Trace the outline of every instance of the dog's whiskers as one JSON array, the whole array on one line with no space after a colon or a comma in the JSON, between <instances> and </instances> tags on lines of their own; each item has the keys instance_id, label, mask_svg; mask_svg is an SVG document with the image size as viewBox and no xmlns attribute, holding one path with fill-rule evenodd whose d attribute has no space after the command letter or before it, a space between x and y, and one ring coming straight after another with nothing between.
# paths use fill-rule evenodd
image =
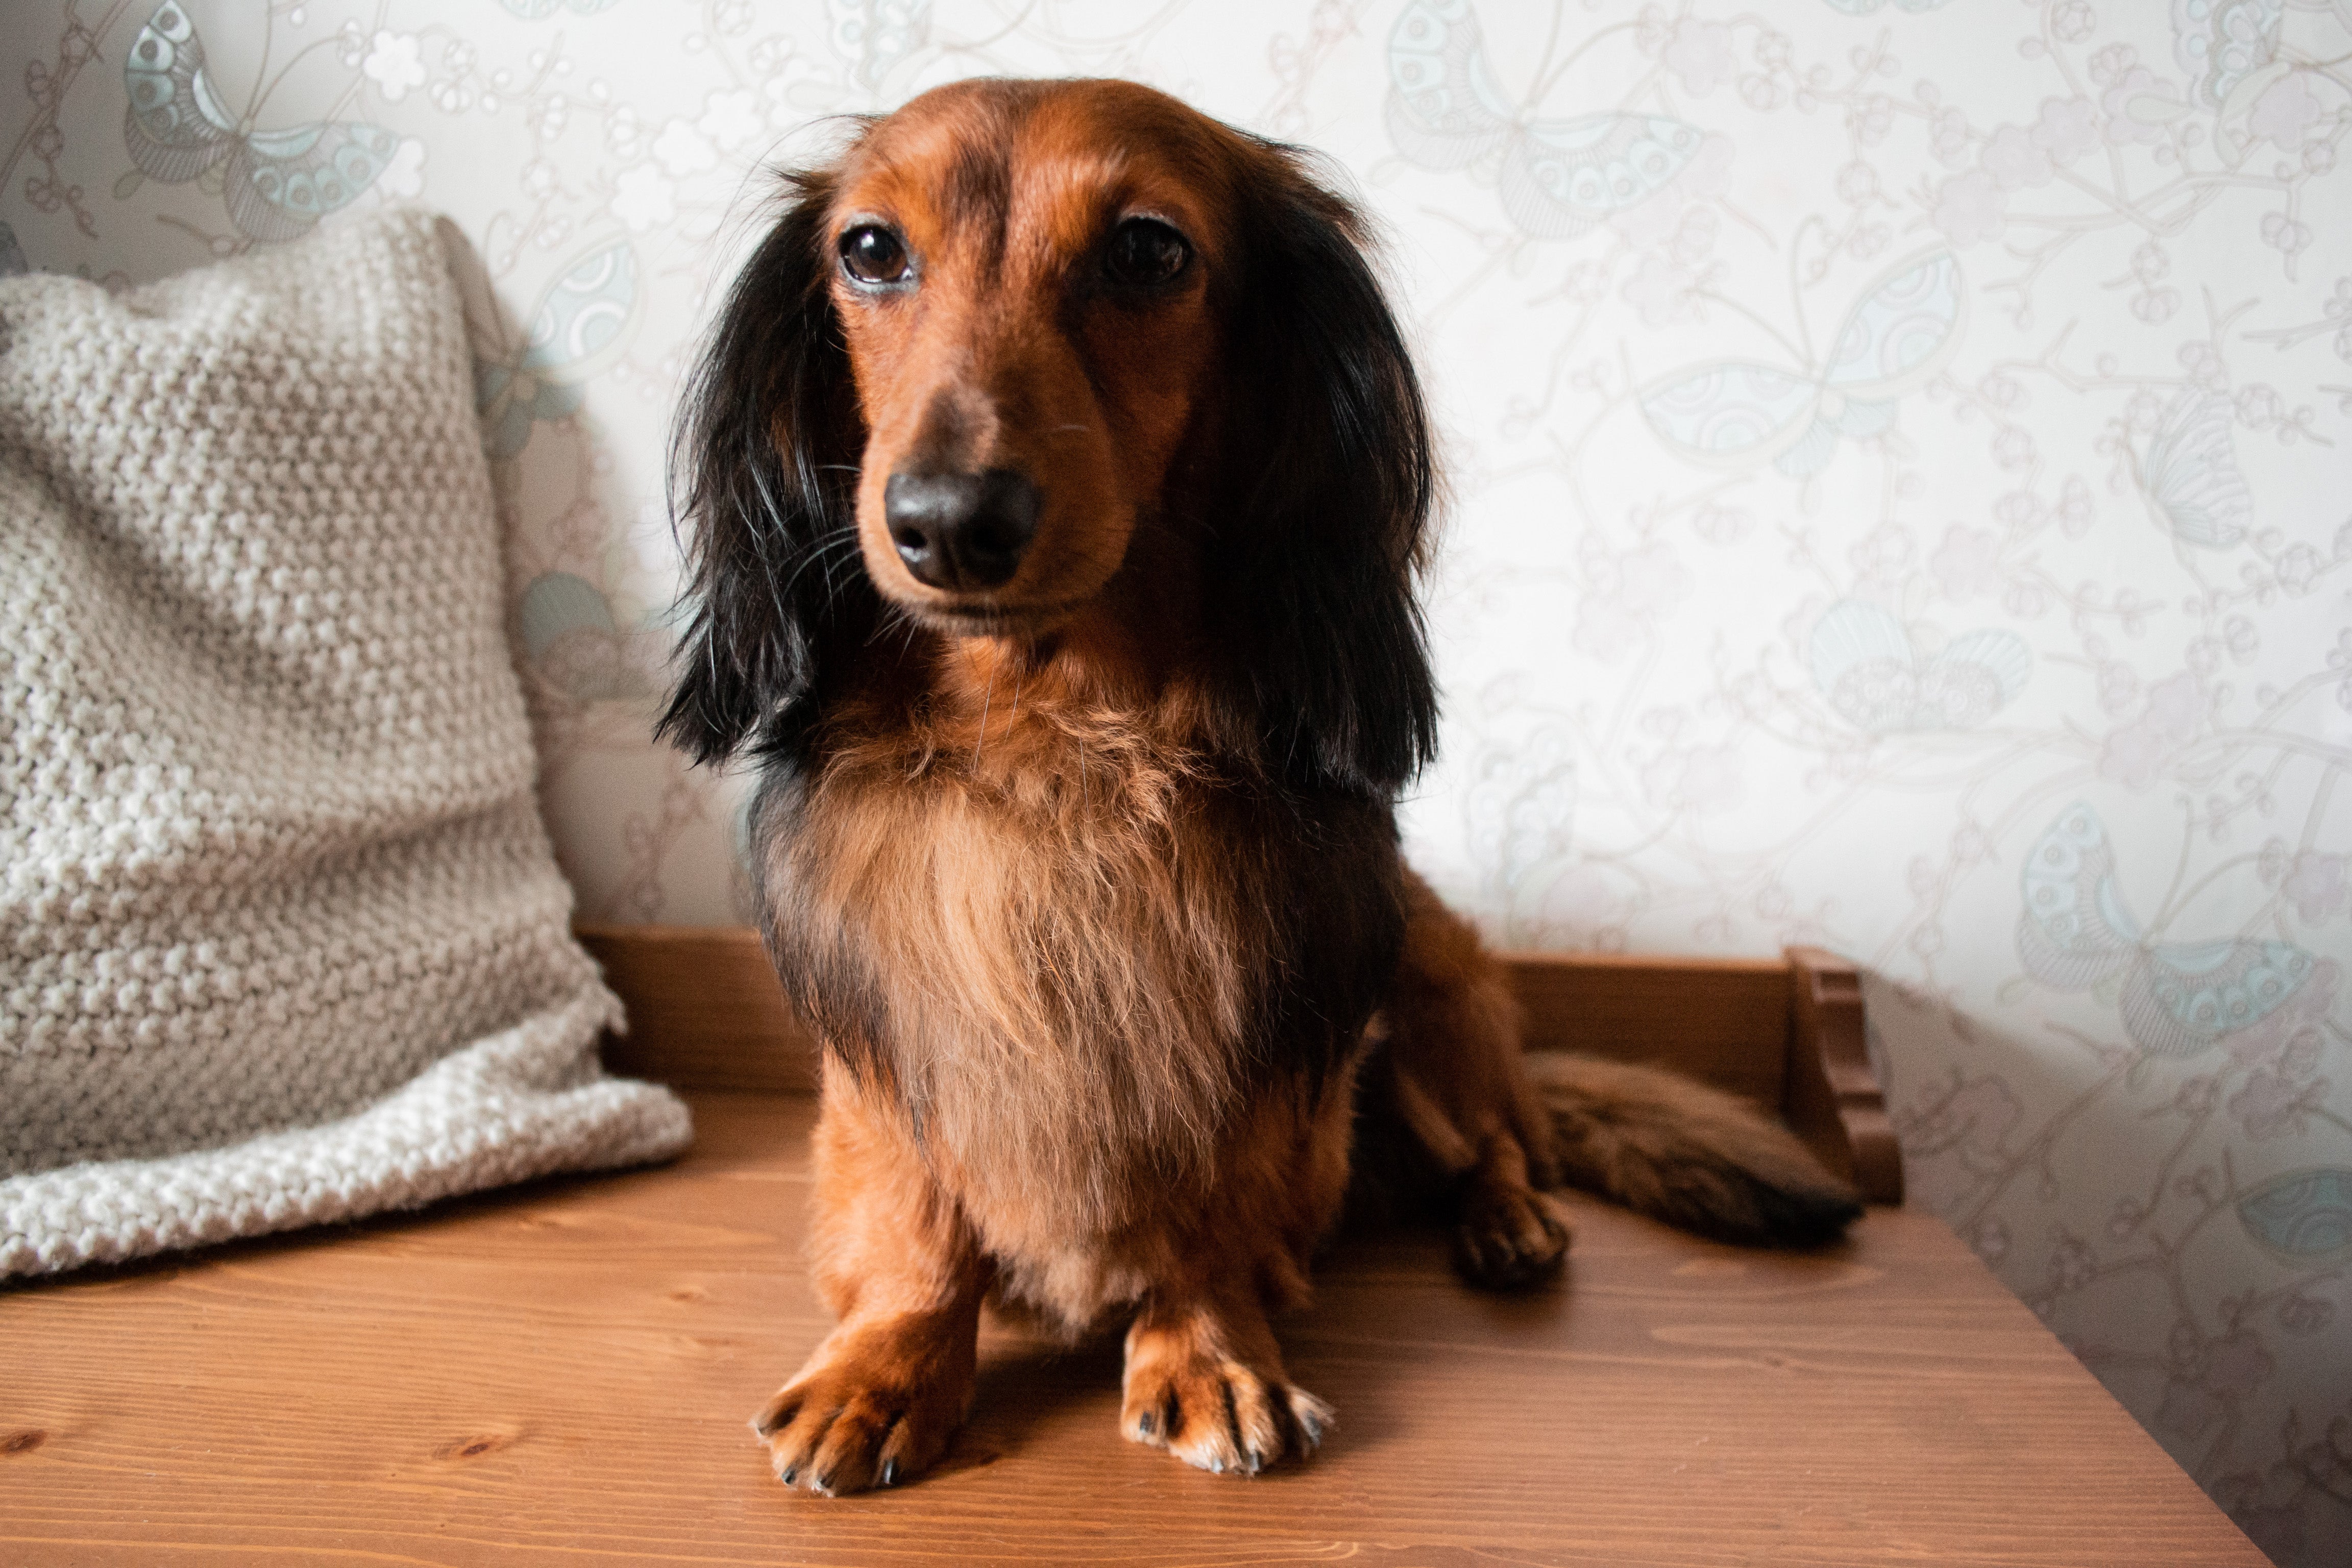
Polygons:
<instances>
[{"instance_id":1,"label":"dog's whiskers","mask_svg":"<svg viewBox=\"0 0 2352 1568\"><path fill-rule=\"evenodd\" d=\"M813 564L823 563L828 606L834 602L837 592L833 581L830 558L843 548L856 549L856 538L854 531L837 528L803 549L799 563L781 591L780 597L788 598L802 574Z\"/></svg>"}]
</instances>

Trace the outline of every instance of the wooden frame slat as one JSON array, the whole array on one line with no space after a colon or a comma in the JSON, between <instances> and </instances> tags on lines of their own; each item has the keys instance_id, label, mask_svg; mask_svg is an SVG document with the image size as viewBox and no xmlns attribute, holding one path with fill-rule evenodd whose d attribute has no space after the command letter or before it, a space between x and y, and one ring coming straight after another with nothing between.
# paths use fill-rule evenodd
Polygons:
<instances>
[{"instance_id":1,"label":"wooden frame slat","mask_svg":"<svg viewBox=\"0 0 2352 1568\"><path fill-rule=\"evenodd\" d=\"M1672 1067L1773 1110L1873 1203L1901 1202L1901 1162L1866 1051L1860 979L1851 965L1821 949L1793 949L1782 959L1703 959L1515 952L1503 955L1525 1015L1528 1046ZM629 1010L629 1031L606 1042L605 1061L615 1071L686 1089L814 1092L817 1047L787 1005L757 933L750 929L583 924L577 931Z\"/></svg>"},{"instance_id":2,"label":"wooden frame slat","mask_svg":"<svg viewBox=\"0 0 2352 1568\"><path fill-rule=\"evenodd\" d=\"M1502 954L1522 1008L1525 1043L1530 1050L1566 1051L1668 1066L1777 1110L1783 1101L1788 1048L1789 967L1775 960L1707 960L1635 956L1508 952Z\"/></svg>"},{"instance_id":3,"label":"wooden frame slat","mask_svg":"<svg viewBox=\"0 0 2352 1568\"><path fill-rule=\"evenodd\" d=\"M583 924L574 930L629 1011L627 1034L605 1041L604 1060L614 1071L688 1089L814 1093L816 1084L817 1047L787 1004L757 931L747 928Z\"/></svg>"}]
</instances>

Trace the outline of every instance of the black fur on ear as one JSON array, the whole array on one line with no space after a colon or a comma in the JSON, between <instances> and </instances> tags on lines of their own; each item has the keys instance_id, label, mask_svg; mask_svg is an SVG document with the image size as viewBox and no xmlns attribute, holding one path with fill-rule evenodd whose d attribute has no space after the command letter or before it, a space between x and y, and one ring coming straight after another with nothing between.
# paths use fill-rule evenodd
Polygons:
<instances>
[{"instance_id":1,"label":"black fur on ear","mask_svg":"<svg viewBox=\"0 0 2352 1568\"><path fill-rule=\"evenodd\" d=\"M1390 798L1435 753L1437 696L1414 583L1426 550L1436 485L1429 417L1411 358L1366 256L1368 226L1352 205L1311 177L1299 150L1263 142L1244 177L1240 193L1243 272L1230 304L1229 374L1243 394L1226 427L1238 466L1225 487L1226 511L1210 520L1222 553L1224 632L1245 663L1273 767L1295 783Z\"/></svg>"},{"instance_id":2,"label":"black fur on ear","mask_svg":"<svg viewBox=\"0 0 2352 1568\"><path fill-rule=\"evenodd\" d=\"M693 610L678 652L677 684L656 731L704 763L726 759L747 746L763 755L794 754L805 745L823 682L872 632L879 604L857 550L854 494L866 437L842 336L826 285L834 264L824 221L834 177L825 172L782 174L787 205L734 282L694 368L671 445L672 515L684 531Z\"/></svg>"}]
</instances>

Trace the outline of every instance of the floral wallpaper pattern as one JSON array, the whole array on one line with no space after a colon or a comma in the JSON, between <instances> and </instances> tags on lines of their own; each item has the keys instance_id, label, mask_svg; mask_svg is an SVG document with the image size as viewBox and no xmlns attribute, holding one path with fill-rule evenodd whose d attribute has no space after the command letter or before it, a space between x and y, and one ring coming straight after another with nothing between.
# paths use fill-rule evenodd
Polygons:
<instances>
[{"instance_id":1,"label":"floral wallpaper pattern","mask_svg":"<svg viewBox=\"0 0 2352 1568\"><path fill-rule=\"evenodd\" d=\"M420 202L450 214L473 244L478 401L510 531L513 623L540 724L547 807L588 918L701 922L739 918L734 783L691 773L646 741L676 583L660 477L670 398L712 289L761 221L764 163L824 155L838 122L967 73L1116 74L1156 83L1237 124L1322 147L1391 229L1393 269L1445 429L1454 513L1433 605L1449 705L1446 752L1406 812L1412 856L1502 943L1746 952L1819 942L1861 961L1916 1201L1944 1215L2279 1563L2318 1566L2352 1552L2352 0L26 0L4 32L0 270L40 266L121 284L295 237L359 203Z\"/></svg>"}]
</instances>

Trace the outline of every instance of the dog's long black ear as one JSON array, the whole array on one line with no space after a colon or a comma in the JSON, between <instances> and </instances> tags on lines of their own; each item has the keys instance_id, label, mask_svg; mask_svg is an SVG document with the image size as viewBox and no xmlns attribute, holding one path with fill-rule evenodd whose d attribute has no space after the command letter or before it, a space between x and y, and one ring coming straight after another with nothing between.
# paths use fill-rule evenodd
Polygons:
<instances>
[{"instance_id":1,"label":"dog's long black ear","mask_svg":"<svg viewBox=\"0 0 2352 1568\"><path fill-rule=\"evenodd\" d=\"M1437 700L1415 584L1426 545L1435 486L1429 418L1411 358L1366 256L1367 225L1351 205L1310 177L1297 152L1269 144L1242 192L1244 275L1231 306L1234 334L1228 360L1248 416L1226 426L1240 468L1227 493L1235 509L1213 523L1227 553L1225 628L1245 658L1274 765L1300 784L1391 795L1435 752Z\"/></svg>"},{"instance_id":2,"label":"dog's long black ear","mask_svg":"<svg viewBox=\"0 0 2352 1568\"><path fill-rule=\"evenodd\" d=\"M672 443L672 511L685 531L693 611L678 651L677 685L656 731L707 763L750 747L763 753L790 753L804 744L818 690L829 669L870 635L878 602L858 555L853 496L865 438L847 359L827 287L832 262L824 229L829 174L785 174L787 206L733 284L695 366Z\"/></svg>"}]
</instances>

